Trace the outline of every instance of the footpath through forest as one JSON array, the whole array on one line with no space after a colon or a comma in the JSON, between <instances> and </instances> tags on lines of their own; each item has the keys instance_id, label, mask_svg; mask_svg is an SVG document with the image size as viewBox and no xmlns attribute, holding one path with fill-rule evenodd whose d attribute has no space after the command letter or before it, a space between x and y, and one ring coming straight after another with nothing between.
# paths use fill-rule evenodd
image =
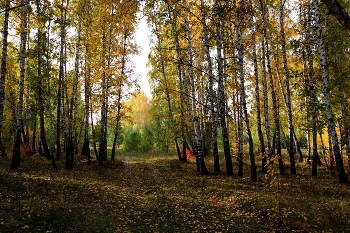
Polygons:
<instances>
[{"instance_id":1,"label":"footpath through forest","mask_svg":"<svg viewBox=\"0 0 350 233\"><path fill-rule=\"evenodd\" d=\"M321 170L318 177L312 178L309 173L311 168L307 165L299 165L300 174L282 176L259 173L259 182L253 183L247 175L242 178L235 176L227 177L224 173L202 176L195 172L195 162L182 163L173 157L161 156L136 156L128 155L113 161L107 161L104 167L99 167L96 161L89 162L83 157L78 157L73 170L64 169L64 161L58 161L59 169L53 170L49 162L37 156L22 161L20 169L13 171L8 170L10 161L5 159L0 160L0 232L324 232L346 232L350 227L350 193L349 186L337 184L338 180ZM249 166L245 166L245 175L249 173ZM209 169L213 163L209 161Z\"/></svg>"}]
</instances>

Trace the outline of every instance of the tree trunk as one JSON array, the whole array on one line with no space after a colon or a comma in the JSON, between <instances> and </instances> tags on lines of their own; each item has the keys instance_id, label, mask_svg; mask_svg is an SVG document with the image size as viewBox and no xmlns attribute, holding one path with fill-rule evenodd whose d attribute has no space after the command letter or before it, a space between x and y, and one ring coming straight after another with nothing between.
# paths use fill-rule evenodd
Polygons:
<instances>
[{"instance_id":1,"label":"tree trunk","mask_svg":"<svg viewBox=\"0 0 350 233\"><path fill-rule=\"evenodd\" d=\"M32 143L32 151L35 152L36 150L36 137L37 121L37 103L36 101L35 106L32 120L33 122L33 128Z\"/></svg>"},{"instance_id":2,"label":"tree trunk","mask_svg":"<svg viewBox=\"0 0 350 233\"><path fill-rule=\"evenodd\" d=\"M326 158L327 152L326 154L326 149L322 136L322 131L321 128L318 132L318 133L320 137L322 152L324 160L326 165L326 169L327 173L329 173L331 169L329 168L328 163Z\"/></svg>"},{"instance_id":3,"label":"tree trunk","mask_svg":"<svg viewBox=\"0 0 350 233\"><path fill-rule=\"evenodd\" d=\"M45 47L43 39L44 34L43 36L41 29L41 25L40 25L39 25L37 33L37 75L39 80L38 81L38 98L39 112L40 134L40 138L44 151L44 155L43 155L47 160L51 159L51 155L48 146L46 139L46 134L44 118L45 116L44 92L43 87L44 77L41 69L44 64L43 65L42 58L42 51L43 47ZM41 18L42 16L41 6L39 1L38 0L36 1L37 11L37 17ZM39 24L43 23L39 22Z\"/></svg>"},{"instance_id":4,"label":"tree trunk","mask_svg":"<svg viewBox=\"0 0 350 233\"><path fill-rule=\"evenodd\" d=\"M350 148L349 144L350 140L349 129L349 124L347 118L348 115L347 112L346 106L344 102L344 98L341 95L341 87L339 82L338 84L338 94L340 105L342 124L343 122L344 134L343 132L344 137L344 141L346 144L346 153L348 157L348 160L350 157ZM349 172L350 170L350 164L349 162L348 164ZM350 160L347 161L349 161L350 162Z\"/></svg>"},{"instance_id":5,"label":"tree trunk","mask_svg":"<svg viewBox=\"0 0 350 233\"><path fill-rule=\"evenodd\" d=\"M7 53L8 41L8 32L9 20L10 10L5 10L4 22L2 23L4 24L3 28L2 49L1 65L0 86L0 152L2 157L6 157L6 151L4 146L2 142L2 131L3 115L4 107L5 87L5 81L7 70L7 59L8 51ZM6 4L5 7L6 9L10 8L10 0L6 0Z\"/></svg>"},{"instance_id":6,"label":"tree trunk","mask_svg":"<svg viewBox=\"0 0 350 233\"><path fill-rule=\"evenodd\" d=\"M316 27L318 43L322 75L323 83L323 90L325 101L327 115L329 132L332 140L334 155L335 155L336 165L338 173L340 183L349 183L349 181L344 168L343 162L335 127L333 111L332 112L330 93L329 79L327 63L325 52L325 46L324 41L322 36L321 21L320 19L321 17L319 10L319 1L315 0L313 5L315 13L316 19Z\"/></svg>"},{"instance_id":7,"label":"tree trunk","mask_svg":"<svg viewBox=\"0 0 350 233\"><path fill-rule=\"evenodd\" d=\"M310 100L311 111L312 123L312 142L313 146L312 151L313 151L312 160L312 174L313 176L317 176L317 160L319 160L318 148L317 143L317 109L316 111L317 102L315 84L314 76L313 61L313 56L311 38L311 19L312 21L311 14L311 5L307 10L307 24L306 29L307 27L306 33L307 47L308 69L309 84Z\"/></svg>"},{"instance_id":8,"label":"tree trunk","mask_svg":"<svg viewBox=\"0 0 350 233\"><path fill-rule=\"evenodd\" d=\"M118 103L117 110L116 125L114 138L113 143L111 158L111 160L114 160L117 140L119 130L119 126L121 115L121 101L122 85L122 81L120 81L119 88L118 86L117 105ZM124 33L124 36L123 51L122 60L121 75L121 79L122 80L125 74L124 72L126 60L125 58L126 54L127 38L128 34L126 30Z\"/></svg>"},{"instance_id":9,"label":"tree trunk","mask_svg":"<svg viewBox=\"0 0 350 233\"><path fill-rule=\"evenodd\" d=\"M20 153L21 131L22 114L23 106L24 84L25 67L26 51L27 34L28 26L27 12L29 0L21 0L21 4L25 4L24 5L21 12L21 18L20 49L20 67L19 90L19 97L18 102L17 115L16 128L14 138L14 142L12 158L10 169L15 171L20 165Z\"/></svg>"},{"instance_id":10,"label":"tree trunk","mask_svg":"<svg viewBox=\"0 0 350 233\"><path fill-rule=\"evenodd\" d=\"M175 17L174 14L170 14L171 25L172 29L173 38L176 52L177 60L177 66L179 82L180 96L180 114L181 128L182 150L182 156L180 160L184 162L188 161L187 160L187 147L188 147L185 134L185 115L184 113L185 109L184 104L186 100L184 93L184 84L185 74L183 60L181 55L181 51L179 43L178 35L176 31Z\"/></svg>"},{"instance_id":11,"label":"tree trunk","mask_svg":"<svg viewBox=\"0 0 350 233\"><path fill-rule=\"evenodd\" d=\"M166 73L165 68L166 66L164 57L161 46L162 42L158 33L156 32L159 53L160 55L160 61L162 77L164 79L162 83L164 83L165 87L165 91L166 100L168 107L168 113L171 124L171 129L173 134L173 138L175 145L175 146L179 160L181 160L181 152L178 144L178 140L173 113L171 102L170 94L168 84L168 80L166 80Z\"/></svg>"},{"instance_id":12,"label":"tree trunk","mask_svg":"<svg viewBox=\"0 0 350 233\"><path fill-rule=\"evenodd\" d=\"M247 106L246 99L245 94L246 96L245 89L245 84L244 63L244 54L242 42L242 32L240 27L239 26L239 19L235 11L236 19L236 23L235 27L237 39L238 60L239 64L239 70L240 92L240 100L241 110L243 114L239 114L243 117L241 121L244 119L246 128L246 130L248 137L249 151L249 155L251 167L251 180L254 182L258 181L257 180L256 167L255 161L254 148L253 140L250 127L250 122L249 122Z\"/></svg>"},{"instance_id":13,"label":"tree trunk","mask_svg":"<svg viewBox=\"0 0 350 233\"><path fill-rule=\"evenodd\" d=\"M209 174L205 164L204 157L202 141L202 135L197 114L197 108L196 97L195 84L193 68L193 52L192 37L187 12L187 5L186 0L181 1L186 9L184 13L185 17L185 23L187 35L188 45L188 54L189 58L188 62L189 76L191 89L192 107L192 118L194 129L194 143L196 155L200 172L203 176Z\"/></svg>"},{"instance_id":14,"label":"tree trunk","mask_svg":"<svg viewBox=\"0 0 350 233\"><path fill-rule=\"evenodd\" d=\"M115 133L113 141L112 151L111 156L111 160L114 160L115 158L115 154L117 142L117 139L119 131L119 127L121 115L121 84L118 91L118 95L117 104L118 102L117 111L116 124Z\"/></svg>"},{"instance_id":15,"label":"tree trunk","mask_svg":"<svg viewBox=\"0 0 350 233\"><path fill-rule=\"evenodd\" d=\"M267 70L269 81L271 93L272 102L274 115L274 134L277 152L278 160L279 164L280 174L284 174L284 167L282 159L281 149L280 138L280 128L279 113L277 104L277 100L275 90L272 74L270 56L270 51L267 34L267 29L265 21L266 13L266 5L261 4L263 13L262 17L263 31L265 50L265 51Z\"/></svg>"},{"instance_id":16,"label":"tree trunk","mask_svg":"<svg viewBox=\"0 0 350 233\"><path fill-rule=\"evenodd\" d=\"M224 150L226 166L226 171L227 175L233 175L233 168L231 155L229 138L226 121L226 110L225 101L226 99L224 85L223 63L222 54L222 44L221 27L221 23L222 19L220 5L219 0L214 0L214 6L216 10L216 23L215 21L216 27L216 41L217 63L217 71L218 75L217 79L218 85L218 107L219 115L221 126L223 142L224 146Z\"/></svg>"},{"instance_id":17,"label":"tree trunk","mask_svg":"<svg viewBox=\"0 0 350 233\"><path fill-rule=\"evenodd\" d=\"M285 0L280 0L279 2L280 20L280 30L282 50L283 63L285 80L286 96L285 101L286 99L286 106L288 119L289 133L289 144L290 170L291 174L296 174L296 171L294 155L294 146L293 148L294 139L293 141L294 135L294 128L292 120L291 94L290 91L289 71L287 62L286 47L286 42L284 28L284 8ZM302 157L298 159L301 160L302 162Z\"/></svg>"},{"instance_id":18,"label":"tree trunk","mask_svg":"<svg viewBox=\"0 0 350 233\"><path fill-rule=\"evenodd\" d=\"M70 112L71 118L70 116L69 133L66 154L66 168L72 169L73 168L76 143L76 126L77 110L78 80L79 82L80 71L79 66L80 62L81 40L82 8L82 1L80 0L79 3L79 16L78 35L76 48L75 59L75 76L73 84L73 88L71 100Z\"/></svg>"},{"instance_id":19,"label":"tree trunk","mask_svg":"<svg viewBox=\"0 0 350 233\"><path fill-rule=\"evenodd\" d=\"M209 90L209 94L208 92L209 98L210 111L211 127L211 137L213 150L214 166L214 172L220 172L220 167L218 150L217 135L217 113L215 110L215 101L216 97L213 86L215 77L214 78L212 59L210 53L209 37L208 32L208 27L206 23L206 16L207 12L205 10L205 5L204 0L201 0L201 12L203 28L203 36L205 51L205 56L208 68Z\"/></svg>"},{"instance_id":20,"label":"tree trunk","mask_svg":"<svg viewBox=\"0 0 350 233\"><path fill-rule=\"evenodd\" d=\"M49 114L49 150L52 164L55 169L57 168L56 162L55 160L55 156L53 156L54 152L52 125L53 126L53 113L52 109L51 98L48 98ZM45 70L44 75L49 78L48 82L47 83L47 90L51 90L50 85L50 72L51 68L50 59L51 52L50 47L50 32L51 20L49 20L48 25L46 42L47 46L46 53L45 51L46 62L45 66L46 66Z\"/></svg>"},{"instance_id":21,"label":"tree trunk","mask_svg":"<svg viewBox=\"0 0 350 233\"><path fill-rule=\"evenodd\" d=\"M90 109L91 125L92 135L93 145L95 156L98 161L99 161L99 156L96 143L96 135L94 125L93 116L92 103L90 103Z\"/></svg>"},{"instance_id":22,"label":"tree trunk","mask_svg":"<svg viewBox=\"0 0 350 233\"><path fill-rule=\"evenodd\" d=\"M65 72L64 70L65 60L65 54L64 50L65 44L65 14L66 16L64 5L64 0L61 1L60 14L61 23L60 28L60 43L59 64L59 77L58 84L57 99L57 103L56 124L56 154L57 158L60 158L62 152L61 145L61 120L62 100L63 102L62 95L62 90Z\"/></svg>"},{"instance_id":23,"label":"tree trunk","mask_svg":"<svg viewBox=\"0 0 350 233\"><path fill-rule=\"evenodd\" d=\"M256 47L255 28L254 23L253 14L251 14L250 19L251 27L250 29L252 37L253 52L254 75L255 79L254 78L255 84L255 106L256 110L257 128L260 147L259 145L259 153L262 157L262 171L266 172L267 168L267 162L265 150L265 144L262 129L261 115L260 102L260 92L259 75L257 57ZM253 5L252 0L250 0L250 5L252 11L253 9Z\"/></svg>"},{"instance_id":24,"label":"tree trunk","mask_svg":"<svg viewBox=\"0 0 350 233\"><path fill-rule=\"evenodd\" d=\"M265 53L265 40L266 39L262 38L262 42L261 46L262 52L262 60L261 60L263 80L262 79L263 88L263 92L264 102L263 100L264 107L265 129L266 133L267 145L267 150L268 158L271 162L272 155L271 138L271 137L269 117L269 112L268 97L267 78Z\"/></svg>"},{"instance_id":25,"label":"tree trunk","mask_svg":"<svg viewBox=\"0 0 350 233\"><path fill-rule=\"evenodd\" d=\"M107 101L106 103L107 97L107 76L106 72L107 64L106 66L107 54L107 38L105 30L106 30L106 21L104 18L102 24L102 52L101 56L102 62L101 66L102 70L101 85L101 96L100 103L101 107L100 112L100 129L99 150L99 165L103 167L103 161L107 159L107 134L106 130L107 120Z\"/></svg>"},{"instance_id":26,"label":"tree trunk","mask_svg":"<svg viewBox=\"0 0 350 233\"><path fill-rule=\"evenodd\" d=\"M89 110L90 105L90 101L91 91L90 82L91 76L90 78L91 71L90 67L89 58L88 57L90 52L89 47L89 43L85 43L85 54L84 61L85 65L84 84L84 118L85 116L84 125L84 140L81 155L87 156L87 158L89 162L91 161L91 157L89 141L89 124L90 108ZM90 2L88 2L87 5L87 14L86 12L87 17L85 27L86 41L89 41L90 39L89 27L90 23Z\"/></svg>"}]
</instances>

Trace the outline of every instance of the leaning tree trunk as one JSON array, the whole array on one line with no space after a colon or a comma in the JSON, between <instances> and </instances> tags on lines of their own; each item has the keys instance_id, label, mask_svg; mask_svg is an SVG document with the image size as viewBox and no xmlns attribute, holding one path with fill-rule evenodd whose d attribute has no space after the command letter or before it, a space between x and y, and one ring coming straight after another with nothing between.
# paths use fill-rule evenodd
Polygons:
<instances>
[{"instance_id":1,"label":"leaning tree trunk","mask_svg":"<svg viewBox=\"0 0 350 233\"><path fill-rule=\"evenodd\" d=\"M290 166L290 170L291 174L296 174L296 171L294 155L294 150L293 146L294 140L293 141L294 133L294 129L292 119L292 118L291 95L290 90L289 71L287 62L286 47L286 42L284 28L284 8L285 0L280 0L279 2L280 20L280 30L282 50L283 64L285 80L286 95L287 117L288 115L289 137L289 148ZM302 162L302 158L300 159L299 157L299 161L301 160Z\"/></svg>"},{"instance_id":2,"label":"leaning tree trunk","mask_svg":"<svg viewBox=\"0 0 350 233\"><path fill-rule=\"evenodd\" d=\"M9 20L10 10L7 8L10 8L10 0L6 0L5 8L6 8L5 12L4 21L3 31L2 50L1 65L0 86L0 152L2 157L6 157L6 151L4 146L2 142L2 133L3 113L4 107L5 87L5 81L7 70L7 58L8 52L7 54L8 40L8 32Z\"/></svg>"},{"instance_id":3,"label":"leaning tree trunk","mask_svg":"<svg viewBox=\"0 0 350 233\"><path fill-rule=\"evenodd\" d=\"M206 23L206 14L204 0L201 0L201 11L203 31L203 36L205 51L205 56L208 68L208 79L209 83L208 85L209 91L208 96L209 94L210 115L211 121L211 133L212 133L211 137L213 149L214 167L214 172L220 172L220 167L218 150L217 133L217 114L214 108L215 108L215 98L216 100L213 84L214 86L214 79L212 59L210 53L209 37L208 32L208 27Z\"/></svg>"},{"instance_id":4,"label":"leaning tree trunk","mask_svg":"<svg viewBox=\"0 0 350 233\"><path fill-rule=\"evenodd\" d=\"M262 129L261 115L260 102L260 92L259 75L256 49L255 26L254 21L253 14L250 14L250 18L251 28L250 28L252 39L251 38L253 49L252 53L253 53L254 74L255 80L254 78L255 84L255 104L256 112L257 128L259 141L260 145L259 154L261 154L262 158L262 171L266 171L267 169L267 162L265 150L265 144ZM252 0L250 0L250 8L252 12L253 10L253 5Z\"/></svg>"},{"instance_id":5,"label":"leaning tree trunk","mask_svg":"<svg viewBox=\"0 0 350 233\"><path fill-rule=\"evenodd\" d=\"M335 156L336 164L337 169L340 183L349 183L349 181L344 168L342 157L339 145L338 137L336 131L331 103L330 93L329 78L328 72L327 61L325 53L325 46L324 41L322 36L321 21L321 17L319 9L319 0L315 0L313 5L316 18L316 27L319 50L320 59L322 75L323 83L323 90L328 122L329 133L331 137L333 146L333 151Z\"/></svg>"},{"instance_id":6,"label":"leaning tree trunk","mask_svg":"<svg viewBox=\"0 0 350 233\"><path fill-rule=\"evenodd\" d=\"M221 126L223 142L224 146L224 150L226 166L226 171L227 175L233 175L233 170L231 154L230 149L230 145L228 131L226 121L226 107L225 103L226 95L225 97L224 78L223 70L222 47L221 23L222 20L221 11L218 0L214 0L214 6L216 9L216 37L216 41L217 63L217 70L218 78L217 76L218 88L218 107L219 115Z\"/></svg>"},{"instance_id":7,"label":"leaning tree trunk","mask_svg":"<svg viewBox=\"0 0 350 233\"><path fill-rule=\"evenodd\" d=\"M181 1L186 9L184 13L185 15L185 23L187 35L188 47L188 57L189 55L188 63L189 75L191 91L192 105L192 118L194 129L194 143L197 159L198 157L198 162L200 173L203 175L209 174L209 173L205 164L204 157L202 141L202 135L197 114L197 110L196 95L194 75L193 68L193 50L191 30L190 28L187 10L187 5L186 0Z\"/></svg>"},{"instance_id":8,"label":"leaning tree trunk","mask_svg":"<svg viewBox=\"0 0 350 233\"><path fill-rule=\"evenodd\" d=\"M15 171L20 165L20 153L21 133L21 129L22 115L23 107L24 85L25 68L26 50L27 34L28 26L27 12L29 0L21 0L21 4L24 5L21 12L21 18L20 49L20 67L19 90L19 95L18 102L17 115L16 128L14 138L14 142L12 158L10 169Z\"/></svg>"}]
</instances>

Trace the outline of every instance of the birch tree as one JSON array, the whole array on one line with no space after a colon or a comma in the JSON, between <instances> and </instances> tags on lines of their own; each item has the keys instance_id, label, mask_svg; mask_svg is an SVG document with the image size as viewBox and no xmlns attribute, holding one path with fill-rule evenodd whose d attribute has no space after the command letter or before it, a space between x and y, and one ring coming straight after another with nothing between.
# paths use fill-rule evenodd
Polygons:
<instances>
[{"instance_id":1,"label":"birch tree","mask_svg":"<svg viewBox=\"0 0 350 233\"><path fill-rule=\"evenodd\" d=\"M0 78L0 152L2 157L6 157L6 151L2 141L2 135L4 108L5 86L5 80L7 72L7 61L8 33L9 22L10 12L10 0L6 0L5 7L5 14L3 24L3 30L2 47L1 64L0 73L1 71Z\"/></svg>"},{"instance_id":2,"label":"birch tree","mask_svg":"<svg viewBox=\"0 0 350 233\"><path fill-rule=\"evenodd\" d=\"M222 15L224 12L224 10L220 3L222 3L218 0L215 0L214 3L215 12L216 16L215 15L216 41L217 65L217 72L218 94L218 112L220 120L223 141L226 166L226 171L227 175L233 175L233 170L229 138L227 127L226 116L226 98L224 86L223 62L222 55L222 37L221 33Z\"/></svg>"},{"instance_id":3,"label":"birch tree","mask_svg":"<svg viewBox=\"0 0 350 233\"><path fill-rule=\"evenodd\" d=\"M198 159L199 170L202 175L209 174L205 164L204 157L202 139L202 132L200 128L199 121L197 114L197 104L195 86L195 80L193 68L193 53L192 36L188 16L188 12L186 0L183 0L182 3L185 9L184 14L185 25L187 37L188 45L188 65L190 84L192 103L192 119L194 127L194 132L192 133L194 137L194 145L195 153Z\"/></svg>"},{"instance_id":4,"label":"birch tree","mask_svg":"<svg viewBox=\"0 0 350 233\"><path fill-rule=\"evenodd\" d=\"M21 18L20 25L20 68L19 87L18 85L19 93L17 112L17 117L15 133L14 138L14 144L12 154L12 159L10 169L15 171L20 165L20 149L21 137L22 117L23 107L24 85L24 79L26 68L25 70L26 48L28 29L28 19L27 12L28 8L29 0L20 0L23 7L21 10L20 17Z\"/></svg>"},{"instance_id":5,"label":"birch tree","mask_svg":"<svg viewBox=\"0 0 350 233\"><path fill-rule=\"evenodd\" d=\"M317 39L319 51L321 69L322 73L323 86L324 102L325 100L326 109L328 124L328 128L332 141L333 149L335 157L338 174L340 183L349 183L349 181L344 168L342 157L339 145L338 137L336 131L334 120L334 116L331 104L330 92L329 79L327 59L325 53L325 45L322 34L321 23L321 15L319 9L319 0L315 0L313 3L313 8L315 15L316 21L316 25Z\"/></svg>"}]
</instances>

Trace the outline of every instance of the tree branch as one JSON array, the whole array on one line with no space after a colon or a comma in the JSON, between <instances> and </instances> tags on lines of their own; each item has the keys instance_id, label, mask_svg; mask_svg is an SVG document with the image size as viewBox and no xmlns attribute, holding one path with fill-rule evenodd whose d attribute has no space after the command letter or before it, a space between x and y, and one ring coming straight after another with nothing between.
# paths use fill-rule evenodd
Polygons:
<instances>
[{"instance_id":1,"label":"tree branch","mask_svg":"<svg viewBox=\"0 0 350 233\"><path fill-rule=\"evenodd\" d=\"M18 8L23 7L29 4L31 4L29 3L33 0L28 0L28 1L22 4L17 5L10 7L0 10L0 14L4 13L4 12L13 10Z\"/></svg>"},{"instance_id":2,"label":"tree branch","mask_svg":"<svg viewBox=\"0 0 350 233\"><path fill-rule=\"evenodd\" d=\"M322 0L322 1L326 6L329 11L329 13L335 16L340 24L344 27L347 32L350 33L350 19L349 15L346 11L339 3L337 0Z\"/></svg>"}]
</instances>

